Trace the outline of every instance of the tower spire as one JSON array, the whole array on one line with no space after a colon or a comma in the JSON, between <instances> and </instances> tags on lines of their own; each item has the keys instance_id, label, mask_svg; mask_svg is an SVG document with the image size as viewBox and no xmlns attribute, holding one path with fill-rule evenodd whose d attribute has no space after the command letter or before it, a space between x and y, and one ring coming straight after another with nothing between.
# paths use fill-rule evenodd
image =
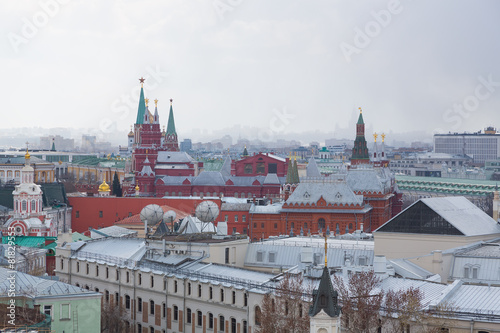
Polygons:
<instances>
[{"instance_id":1,"label":"tower spire","mask_svg":"<svg viewBox=\"0 0 500 333\"><path fill-rule=\"evenodd\" d=\"M139 101L137 117L136 122L136 124L143 124L144 122L145 111L146 111L144 94L143 85L145 79L141 77L139 80L141 84L141 88Z\"/></svg>"},{"instance_id":2,"label":"tower spire","mask_svg":"<svg viewBox=\"0 0 500 333\"><path fill-rule=\"evenodd\" d=\"M174 117L172 103L173 105L173 99L170 99L170 108L168 121L167 126L165 141L166 146L169 151L179 151L177 133L176 133Z\"/></svg>"}]
</instances>

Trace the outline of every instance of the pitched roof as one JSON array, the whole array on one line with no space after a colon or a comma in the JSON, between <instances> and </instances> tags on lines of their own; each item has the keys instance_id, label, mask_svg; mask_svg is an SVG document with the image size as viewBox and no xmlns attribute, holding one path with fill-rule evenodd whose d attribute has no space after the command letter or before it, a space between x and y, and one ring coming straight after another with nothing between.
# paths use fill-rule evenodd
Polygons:
<instances>
[{"instance_id":1,"label":"pitched roof","mask_svg":"<svg viewBox=\"0 0 500 333\"><path fill-rule=\"evenodd\" d=\"M331 317L335 317L339 316L340 312L340 308L338 304L338 294L336 290L334 290L328 268L324 267L320 282L318 289L313 292L313 303L309 311L309 314L312 318L322 310Z\"/></svg>"},{"instance_id":2,"label":"pitched roof","mask_svg":"<svg viewBox=\"0 0 500 333\"><path fill-rule=\"evenodd\" d=\"M0 293L6 295L11 285L9 278L13 275L15 275L15 292L16 296L36 297L59 296L95 296L99 297L101 294L68 284L54 280L50 280L15 271L11 271L4 268L0 268Z\"/></svg>"},{"instance_id":3,"label":"pitched roof","mask_svg":"<svg viewBox=\"0 0 500 333\"><path fill-rule=\"evenodd\" d=\"M306 173L307 177L320 177L321 175L318 166L314 157L311 157L308 162L306 169Z\"/></svg>"},{"instance_id":4,"label":"pitched roof","mask_svg":"<svg viewBox=\"0 0 500 333\"><path fill-rule=\"evenodd\" d=\"M438 234L455 235L472 236L500 234L500 225L495 222L492 218L464 197L435 197L431 198L420 199L416 202L377 229L376 232L396 232L405 233Z\"/></svg>"},{"instance_id":5,"label":"pitched roof","mask_svg":"<svg viewBox=\"0 0 500 333\"><path fill-rule=\"evenodd\" d=\"M363 204L363 196L354 194L354 193L344 181L338 181L340 182L326 183L300 183L286 201L287 204L296 204L307 203L312 204L317 202L322 196L327 204L350 205L350 204L361 205Z\"/></svg>"},{"instance_id":6,"label":"pitched roof","mask_svg":"<svg viewBox=\"0 0 500 333\"><path fill-rule=\"evenodd\" d=\"M194 161L194 160L190 155L185 152L175 151L159 151L158 154L157 160L157 164L160 163L189 163Z\"/></svg>"}]
</instances>

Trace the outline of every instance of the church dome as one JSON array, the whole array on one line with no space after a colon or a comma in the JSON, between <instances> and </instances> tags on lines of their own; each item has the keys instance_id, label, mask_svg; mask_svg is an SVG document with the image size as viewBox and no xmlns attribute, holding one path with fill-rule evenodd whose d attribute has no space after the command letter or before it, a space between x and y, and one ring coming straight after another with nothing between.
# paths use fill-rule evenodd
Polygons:
<instances>
[{"instance_id":1,"label":"church dome","mask_svg":"<svg viewBox=\"0 0 500 333\"><path fill-rule=\"evenodd\" d=\"M110 191L110 187L104 180L103 182L99 187L98 191L101 192L108 192Z\"/></svg>"}]
</instances>

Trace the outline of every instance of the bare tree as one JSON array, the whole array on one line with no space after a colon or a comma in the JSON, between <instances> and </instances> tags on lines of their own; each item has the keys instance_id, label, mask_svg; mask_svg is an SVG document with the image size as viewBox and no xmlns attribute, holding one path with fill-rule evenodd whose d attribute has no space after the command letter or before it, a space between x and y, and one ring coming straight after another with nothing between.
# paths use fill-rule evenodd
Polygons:
<instances>
[{"instance_id":1,"label":"bare tree","mask_svg":"<svg viewBox=\"0 0 500 333\"><path fill-rule=\"evenodd\" d=\"M101 306L101 332L112 333L116 333L127 332L125 323L126 315L126 311L121 302L118 304L111 302L102 301Z\"/></svg>"},{"instance_id":2,"label":"bare tree","mask_svg":"<svg viewBox=\"0 0 500 333\"><path fill-rule=\"evenodd\" d=\"M380 312L384 295L383 291L377 291L380 280L373 271L366 272L357 272L349 276L347 283L344 283L344 279L334 275L334 286L338 291L340 298L340 302L342 305L342 327L348 332L373 332L381 325L380 318Z\"/></svg>"},{"instance_id":3,"label":"bare tree","mask_svg":"<svg viewBox=\"0 0 500 333\"><path fill-rule=\"evenodd\" d=\"M257 333L280 333L284 332L293 333L300 333L309 331L309 319L308 312L310 301L311 289L304 286L303 276L285 273L277 288L275 295L267 294L264 297L261 308L258 308L259 314L257 314L260 325L256 330Z\"/></svg>"},{"instance_id":4,"label":"bare tree","mask_svg":"<svg viewBox=\"0 0 500 333\"><path fill-rule=\"evenodd\" d=\"M410 288L403 291L395 291L391 290L386 293L385 298L385 317L383 321L387 329L391 332L409 331L408 326L424 326L428 318L428 314L422 311L422 306L423 294L421 290L417 288L410 287Z\"/></svg>"}]
</instances>

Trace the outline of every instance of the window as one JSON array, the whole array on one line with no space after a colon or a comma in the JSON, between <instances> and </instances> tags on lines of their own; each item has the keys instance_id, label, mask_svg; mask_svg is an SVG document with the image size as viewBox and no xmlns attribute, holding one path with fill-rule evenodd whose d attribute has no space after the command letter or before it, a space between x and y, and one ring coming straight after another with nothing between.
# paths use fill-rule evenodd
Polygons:
<instances>
[{"instance_id":1,"label":"window","mask_svg":"<svg viewBox=\"0 0 500 333\"><path fill-rule=\"evenodd\" d=\"M202 313L201 311L197 311L197 326L202 326Z\"/></svg>"},{"instance_id":2,"label":"window","mask_svg":"<svg viewBox=\"0 0 500 333\"><path fill-rule=\"evenodd\" d=\"M238 215L235 215L234 220L234 222L238 222Z\"/></svg>"},{"instance_id":3,"label":"window","mask_svg":"<svg viewBox=\"0 0 500 333\"><path fill-rule=\"evenodd\" d=\"M213 315L214 314L210 313L208 315L208 327L209 329L213 329L214 327L214 320Z\"/></svg>"},{"instance_id":4,"label":"window","mask_svg":"<svg viewBox=\"0 0 500 333\"><path fill-rule=\"evenodd\" d=\"M115 293L115 299L116 305L119 305L120 300L119 293ZM88 290L88 287L87 288Z\"/></svg>"},{"instance_id":5,"label":"window","mask_svg":"<svg viewBox=\"0 0 500 333\"><path fill-rule=\"evenodd\" d=\"M86 274L88 275L90 270L90 266L87 262L86 267Z\"/></svg>"},{"instance_id":6,"label":"window","mask_svg":"<svg viewBox=\"0 0 500 333\"><path fill-rule=\"evenodd\" d=\"M103 211L99 211L99 218L102 218L103 216Z\"/></svg>"},{"instance_id":7,"label":"window","mask_svg":"<svg viewBox=\"0 0 500 333\"><path fill-rule=\"evenodd\" d=\"M253 168L252 164L248 163L244 165L244 173L247 174L252 174L253 170Z\"/></svg>"},{"instance_id":8,"label":"window","mask_svg":"<svg viewBox=\"0 0 500 333\"><path fill-rule=\"evenodd\" d=\"M178 283L176 279L174 282L174 293L177 293L178 291Z\"/></svg>"},{"instance_id":9,"label":"window","mask_svg":"<svg viewBox=\"0 0 500 333\"><path fill-rule=\"evenodd\" d=\"M61 308L60 317L61 320L66 319L70 319L70 304L61 304Z\"/></svg>"},{"instance_id":10,"label":"window","mask_svg":"<svg viewBox=\"0 0 500 333\"><path fill-rule=\"evenodd\" d=\"M325 227L325 220L324 218L320 218L319 220L318 218L318 228L320 229L324 229Z\"/></svg>"},{"instance_id":11,"label":"window","mask_svg":"<svg viewBox=\"0 0 500 333\"><path fill-rule=\"evenodd\" d=\"M106 279L110 278L109 277L109 269L110 268L106 267Z\"/></svg>"},{"instance_id":12,"label":"window","mask_svg":"<svg viewBox=\"0 0 500 333\"><path fill-rule=\"evenodd\" d=\"M155 304L153 300L150 300L150 314L153 315L154 315L155 309Z\"/></svg>"},{"instance_id":13,"label":"window","mask_svg":"<svg viewBox=\"0 0 500 333\"><path fill-rule=\"evenodd\" d=\"M465 266L464 269L464 278L469 278L469 274L470 268L469 266Z\"/></svg>"},{"instance_id":14,"label":"window","mask_svg":"<svg viewBox=\"0 0 500 333\"><path fill-rule=\"evenodd\" d=\"M225 264L229 264L229 249L227 246L225 249Z\"/></svg>"},{"instance_id":15,"label":"window","mask_svg":"<svg viewBox=\"0 0 500 333\"><path fill-rule=\"evenodd\" d=\"M220 289L220 301L223 302L224 302L224 289Z\"/></svg>"},{"instance_id":16,"label":"window","mask_svg":"<svg viewBox=\"0 0 500 333\"><path fill-rule=\"evenodd\" d=\"M256 326L260 326L261 324L261 310L259 306L256 306L255 309L255 314L254 321Z\"/></svg>"},{"instance_id":17,"label":"window","mask_svg":"<svg viewBox=\"0 0 500 333\"><path fill-rule=\"evenodd\" d=\"M24 200L22 202L22 210L25 211L27 210L27 202L28 201Z\"/></svg>"},{"instance_id":18,"label":"window","mask_svg":"<svg viewBox=\"0 0 500 333\"><path fill-rule=\"evenodd\" d=\"M150 279L150 285L152 289L154 286L154 276L151 276Z\"/></svg>"},{"instance_id":19,"label":"window","mask_svg":"<svg viewBox=\"0 0 500 333\"><path fill-rule=\"evenodd\" d=\"M225 320L224 316L220 315L222 316L219 316L219 330L220 332L224 332L225 330Z\"/></svg>"},{"instance_id":20,"label":"window","mask_svg":"<svg viewBox=\"0 0 500 333\"><path fill-rule=\"evenodd\" d=\"M150 333L155 333L155 331L153 326L150 326Z\"/></svg>"},{"instance_id":21,"label":"window","mask_svg":"<svg viewBox=\"0 0 500 333\"><path fill-rule=\"evenodd\" d=\"M264 174L265 172L265 163L263 162L258 162L256 165L256 173L259 174Z\"/></svg>"},{"instance_id":22,"label":"window","mask_svg":"<svg viewBox=\"0 0 500 333\"><path fill-rule=\"evenodd\" d=\"M211 286L209 289L209 299L212 299L213 297L213 289Z\"/></svg>"},{"instance_id":23,"label":"window","mask_svg":"<svg viewBox=\"0 0 500 333\"><path fill-rule=\"evenodd\" d=\"M188 295L191 295L191 283L188 283Z\"/></svg>"},{"instance_id":24,"label":"window","mask_svg":"<svg viewBox=\"0 0 500 333\"><path fill-rule=\"evenodd\" d=\"M268 255L269 261L270 263L274 263L276 260L276 253L274 252L269 252L269 257Z\"/></svg>"},{"instance_id":25,"label":"window","mask_svg":"<svg viewBox=\"0 0 500 333\"><path fill-rule=\"evenodd\" d=\"M187 313L187 317L186 319L187 323L191 323L192 322L191 313L191 309L189 308L188 307L186 311Z\"/></svg>"},{"instance_id":26,"label":"window","mask_svg":"<svg viewBox=\"0 0 500 333\"><path fill-rule=\"evenodd\" d=\"M127 270L126 275L126 282L129 283L130 281L130 274Z\"/></svg>"},{"instance_id":27,"label":"window","mask_svg":"<svg viewBox=\"0 0 500 333\"><path fill-rule=\"evenodd\" d=\"M139 273L138 278L138 284L141 285L142 283L142 275L143 274Z\"/></svg>"},{"instance_id":28,"label":"window","mask_svg":"<svg viewBox=\"0 0 500 333\"><path fill-rule=\"evenodd\" d=\"M259 262L263 262L264 251L263 253L263 251L257 251L257 256L256 261Z\"/></svg>"},{"instance_id":29,"label":"window","mask_svg":"<svg viewBox=\"0 0 500 333\"><path fill-rule=\"evenodd\" d=\"M248 294L246 293L244 293L244 306L248 306Z\"/></svg>"},{"instance_id":30,"label":"window","mask_svg":"<svg viewBox=\"0 0 500 333\"><path fill-rule=\"evenodd\" d=\"M52 318L52 305L44 305L44 306L43 310L45 314L51 316Z\"/></svg>"},{"instance_id":31,"label":"window","mask_svg":"<svg viewBox=\"0 0 500 333\"><path fill-rule=\"evenodd\" d=\"M228 222L228 215L225 215L224 217L224 221L227 222Z\"/></svg>"},{"instance_id":32,"label":"window","mask_svg":"<svg viewBox=\"0 0 500 333\"><path fill-rule=\"evenodd\" d=\"M277 229L277 223L274 223L274 229Z\"/></svg>"},{"instance_id":33,"label":"window","mask_svg":"<svg viewBox=\"0 0 500 333\"><path fill-rule=\"evenodd\" d=\"M107 290L105 290L105 298L106 302L109 302L109 291Z\"/></svg>"},{"instance_id":34,"label":"window","mask_svg":"<svg viewBox=\"0 0 500 333\"><path fill-rule=\"evenodd\" d=\"M64 268L64 260L62 259L60 261L60 265L62 271ZM88 275L88 272L87 273Z\"/></svg>"},{"instance_id":35,"label":"window","mask_svg":"<svg viewBox=\"0 0 500 333\"><path fill-rule=\"evenodd\" d=\"M137 300L137 310L138 312L142 312L142 298L139 297Z\"/></svg>"},{"instance_id":36,"label":"window","mask_svg":"<svg viewBox=\"0 0 500 333\"><path fill-rule=\"evenodd\" d=\"M236 333L236 320L235 318L231 318L231 333Z\"/></svg>"},{"instance_id":37,"label":"window","mask_svg":"<svg viewBox=\"0 0 500 333\"><path fill-rule=\"evenodd\" d=\"M165 318L166 314L166 303L162 303L162 317Z\"/></svg>"},{"instance_id":38,"label":"window","mask_svg":"<svg viewBox=\"0 0 500 333\"><path fill-rule=\"evenodd\" d=\"M247 321L244 320L243 323L243 333L248 333L248 327L247 329L248 324L247 326Z\"/></svg>"},{"instance_id":39,"label":"window","mask_svg":"<svg viewBox=\"0 0 500 333\"><path fill-rule=\"evenodd\" d=\"M118 269L114 272L116 272L116 279L118 282L119 278L119 273Z\"/></svg>"},{"instance_id":40,"label":"window","mask_svg":"<svg viewBox=\"0 0 500 333\"><path fill-rule=\"evenodd\" d=\"M254 229L257 228L257 223L254 223L253 225Z\"/></svg>"},{"instance_id":41,"label":"window","mask_svg":"<svg viewBox=\"0 0 500 333\"><path fill-rule=\"evenodd\" d=\"M137 325L138 329L138 332L142 332L142 325L140 324Z\"/></svg>"},{"instance_id":42,"label":"window","mask_svg":"<svg viewBox=\"0 0 500 333\"><path fill-rule=\"evenodd\" d=\"M198 285L198 297L201 297L202 295L202 286L200 285Z\"/></svg>"},{"instance_id":43,"label":"window","mask_svg":"<svg viewBox=\"0 0 500 333\"><path fill-rule=\"evenodd\" d=\"M236 302L236 292L234 291L232 291L232 304L235 304Z\"/></svg>"},{"instance_id":44,"label":"window","mask_svg":"<svg viewBox=\"0 0 500 333\"><path fill-rule=\"evenodd\" d=\"M277 163L269 163L268 166L268 173L275 173L276 175L277 171Z\"/></svg>"},{"instance_id":45,"label":"window","mask_svg":"<svg viewBox=\"0 0 500 333\"><path fill-rule=\"evenodd\" d=\"M306 231L307 233L308 224L306 223L308 222L304 223L304 231Z\"/></svg>"},{"instance_id":46,"label":"window","mask_svg":"<svg viewBox=\"0 0 500 333\"><path fill-rule=\"evenodd\" d=\"M77 261L76 266L77 273L80 272L80 263L78 262Z\"/></svg>"},{"instance_id":47,"label":"window","mask_svg":"<svg viewBox=\"0 0 500 333\"><path fill-rule=\"evenodd\" d=\"M163 290L166 290L167 288L167 282L165 279L163 282Z\"/></svg>"},{"instance_id":48,"label":"window","mask_svg":"<svg viewBox=\"0 0 500 333\"><path fill-rule=\"evenodd\" d=\"M479 267L473 267L472 270L472 277L473 279L477 279L478 277L478 273Z\"/></svg>"},{"instance_id":49,"label":"window","mask_svg":"<svg viewBox=\"0 0 500 333\"><path fill-rule=\"evenodd\" d=\"M125 307L126 309L130 309L130 297L129 295L125 295Z\"/></svg>"},{"instance_id":50,"label":"window","mask_svg":"<svg viewBox=\"0 0 500 333\"><path fill-rule=\"evenodd\" d=\"M178 320L178 308L179 307L175 306L173 308L173 320L176 321Z\"/></svg>"},{"instance_id":51,"label":"window","mask_svg":"<svg viewBox=\"0 0 500 333\"><path fill-rule=\"evenodd\" d=\"M246 222L246 215L242 215L242 222Z\"/></svg>"},{"instance_id":52,"label":"window","mask_svg":"<svg viewBox=\"0 0 500 333\"><path fill-rule=\"evenodd\" d=\"M96 277L100 276L99 275L99 266L96 265Z\"/></svg>"}]
</instances>

